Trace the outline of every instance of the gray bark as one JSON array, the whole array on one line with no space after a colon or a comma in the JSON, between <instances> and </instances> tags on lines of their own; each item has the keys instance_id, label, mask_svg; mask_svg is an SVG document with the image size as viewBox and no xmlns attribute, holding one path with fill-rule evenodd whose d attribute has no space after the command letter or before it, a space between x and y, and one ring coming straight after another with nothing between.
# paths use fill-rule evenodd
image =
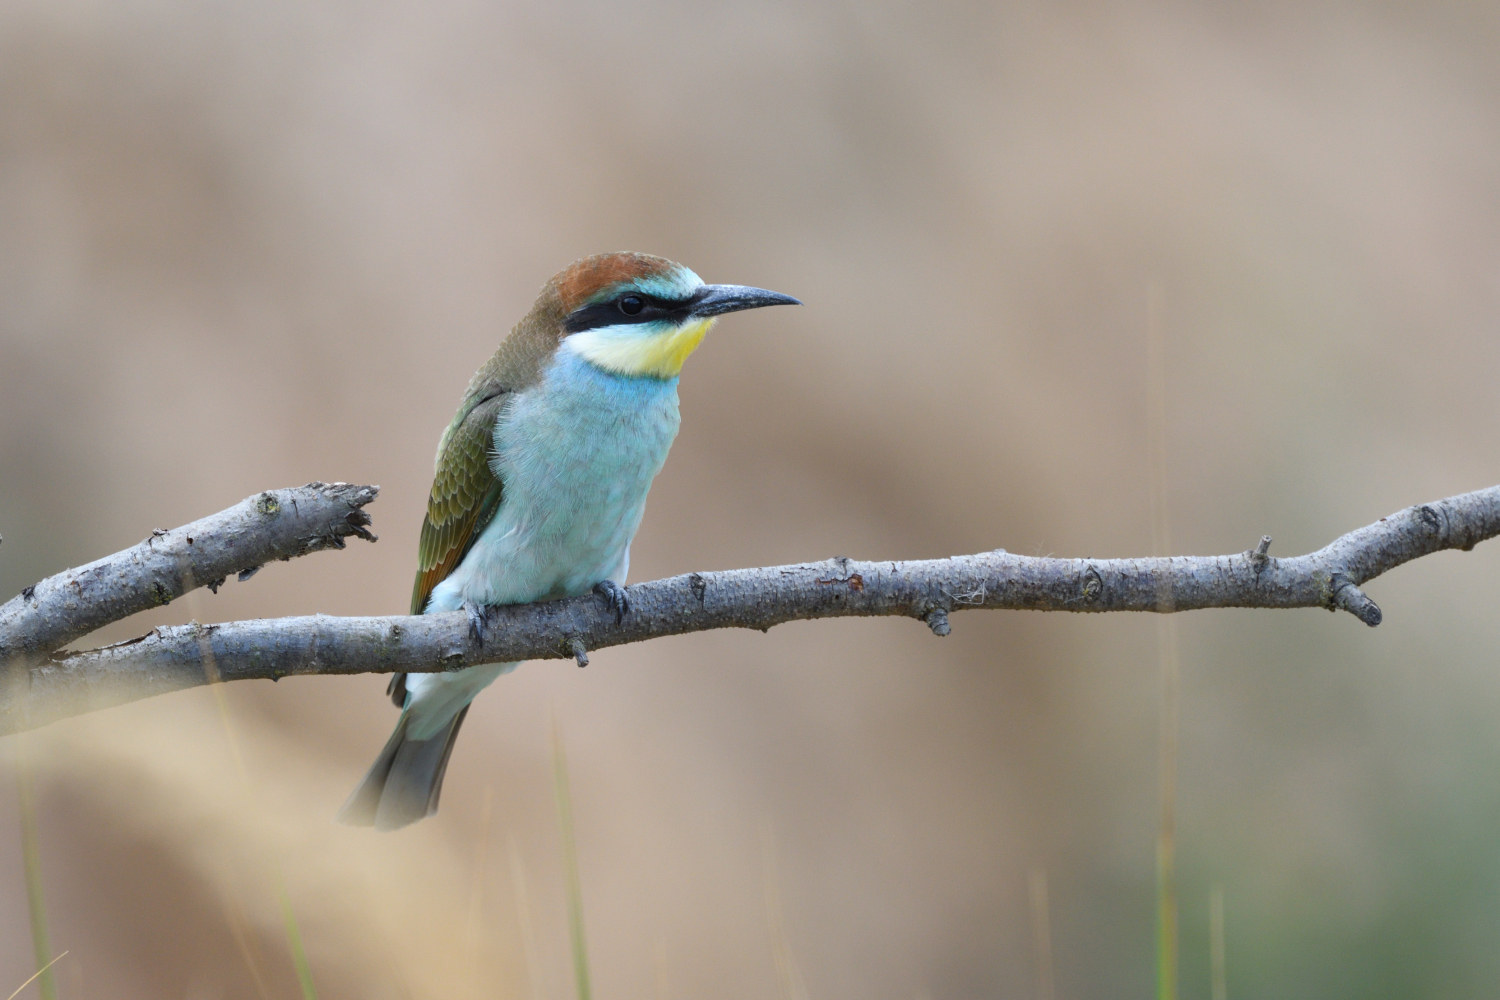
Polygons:
<instances>
[{"instance_id":1,"label":"gray bark","mask_svg":"<svg viewBox=\"0 0 1500 1000\"><path fill-rule=\"evenodd\" d=\"M146 609L167 604L200 585L216 590L232 573L245 581L266 562L289 559L326 548L343 549L350 534L374 542L377 538L367 529L372 520L362 508L378 496L377 486L312 483L304 487L263 492L226 510L173 530L158 530L137 545L84 566L49 577L0 606L0 663L12 668L40 662L65 645L104 626Z\"/></svg>"},{"instance_id":2,"label":"gray bark","mask_svg":"<svg viewBox=\"0 0 1500 1000\"><path fill-rule=\"evenodd\" d=\"M629 612L618 622L601 595L487 610L482 634L476 634L464 613L356 618L319 616L162 628L133 641L88 652L59 654L26 670L24 683L0 702L0 733L27 729L78 713L215 681L322 674L446 671L484 662L568 658L587 663L587 651L659 637L729 627L764 629L793 620L854 616L903 616L923 620L936 635L948 635L950 612L983 608L1088 612L1129 611L1171 612L1207 608L1342 608L1373 627L1382 614L1359 585L1407 561L1445 549L1467 549L1500 533L1500 485L1400 511L1346 535L1314 553L1282 559L1269 556L1269 536L1251 551L1224 556L1117 559L1038 558L998 551L933 560L863 562L845 559L777 567L698 573L629 586ZM0 641L10 642L0 623Z\"/></svg>"}]
</instances>

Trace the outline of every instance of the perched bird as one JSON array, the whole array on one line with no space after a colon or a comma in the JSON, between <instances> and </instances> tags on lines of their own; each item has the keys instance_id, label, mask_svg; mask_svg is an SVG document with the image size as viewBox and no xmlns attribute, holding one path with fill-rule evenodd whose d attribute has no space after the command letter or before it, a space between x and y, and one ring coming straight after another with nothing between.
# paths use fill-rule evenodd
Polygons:
<instances>
[{"instance_id":1,"label":"perched bird","mask_svg":"<svg viewBox=\"0 0 1500 1000\"><path fill-rule=\"evenodd\" d=\"M472 379L456 415L439 442L433 483L422 529L411 614L468 610L472 627L483 628L482 607L599 593L619 617L629 611L623 586L650 485L662 467L679 428L678 376L685 361L722 313L800 302L789 296L753 287L706 284L690 269L662 258L638 253L611 253L580 259L547 282L531 310ZM342 822L390 831L434 813L453 743L474 696L518 663L492 663L449 673L396 674L389 691L402 713L386 746L338 815Z\"/></svg>"}]
</instances>

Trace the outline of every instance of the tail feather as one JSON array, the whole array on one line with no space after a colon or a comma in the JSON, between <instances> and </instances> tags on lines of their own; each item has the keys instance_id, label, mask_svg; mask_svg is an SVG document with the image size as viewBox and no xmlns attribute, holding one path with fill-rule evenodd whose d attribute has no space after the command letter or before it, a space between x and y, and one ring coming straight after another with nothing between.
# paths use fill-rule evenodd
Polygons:
<instances>
[{"instance_id":1,"label":"tail feather","mask_svg":"<svg viewBox=\"0 0 1500 1000\"><path fill-rule=\"evenodd\" d=\"M404 711L387 743L364 779L351 795L337 816L339 821L348 825L372 826L378 830L393 830L417 821L437 811L443 780L456 736L469 709L466 704L451 720L428 740L407 739L409 713Z\"/></svg>"}]
</instances>

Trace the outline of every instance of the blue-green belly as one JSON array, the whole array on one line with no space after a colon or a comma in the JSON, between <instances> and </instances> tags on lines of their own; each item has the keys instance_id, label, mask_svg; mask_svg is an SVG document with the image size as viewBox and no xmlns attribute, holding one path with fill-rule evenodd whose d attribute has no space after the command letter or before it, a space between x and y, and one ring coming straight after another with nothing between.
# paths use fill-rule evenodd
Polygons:
<instances>
[{"instance_id":1,"label":"blue-green belly","mask_svg":"<svg viewBox=\"0 0 1500 1000\"><path fill-rule=\"evenodd\" d=\"M662 466L679 427L677 380L627 377L604 372L563 349L538 385L514 395L496 421L492 467L504 486L500 509L455 571L434 588L426 611L452 611L469 602L485 605L519 603L584 594L606 578L623 584L628 569L629 547L642 518L649 487ZM490 664L448 674L410 675L408 681L411 738L424 739L428 729L435 732L480 690L516 664Z\"/></svg>"}]
</instances>

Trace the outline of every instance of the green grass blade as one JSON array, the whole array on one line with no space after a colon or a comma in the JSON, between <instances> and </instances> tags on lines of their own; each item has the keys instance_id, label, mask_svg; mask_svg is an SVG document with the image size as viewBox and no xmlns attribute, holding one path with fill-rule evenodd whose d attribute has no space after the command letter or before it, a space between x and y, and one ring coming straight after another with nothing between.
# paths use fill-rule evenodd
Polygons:
<instances>
[{"instance_id":1,"label":"green grass blade","mask_svg":"<svg viewBox=\"0 0 1500 1000\"><path fill-rule=\"evenodd\" d=\"M294 964L304 1000L316 1000L316 993L300 932L285 886L278 871L276 883L277 895Z\"/></svg>"},{"instance_id":2,"label":"green grass blade","mask_svg":"<svg viewBox=\"0 0 1500 1000\"><path fill-rule=\"evenodd\" d=\"M1036 986L1037 1000L1055 1000L1055 986L1051 940L1050 899L1046 873L1044 869L1036 868L1031 871L1029 879L1029 891L1032 915Z\"/></svg>"},{"instance_id":3,"label":"green grass blade","mask_svg":"<svg viewBox=\"0 0 1500 1000\"><path fill-rule=\"evenodd\" d=\"M224 730L225 736L241 780L241 784L247 803L252 804L256 801L256 791L243 755L211 647L205 639L199 638L199 648L202 661ZM273 857L270 861L278 904L281 912L291 955L304 1000L317 1000L307 957L279 864ZM250 950L243 949L258 984L261 980Z\"/></svg>"},{"instance_id":4,"label":"green grass blade","mask_svg":"<svg viewBox=\"0 0 1500 1000\"><path fill-rule=\"evenodd\" d=\"M591 989L586 944L581 890L567 769L560 728L554 716L552 738L554 786L561 835L566 878L571 946L577 1000L591 1000Z\"/></svg>"},{"instance_id":5,"label":"green grass blade","mask_svg":"<svg viewBox=\"0 0 1500 1000\"><path fill-rule=\"evenodd\" d=\"M1160 811L1157 847L1157 923L1156 932L1157 1000L1177 1000L1179 985L1179 920L1175 872L1177 741L1179 724L1180 681L1175 620L1165 615L1159 624L1162 679L1160 786Z\"/></svg>"},{"instance_id":6,"label":"green grass blade","mask_svg":"<svg viewBox=\"0 0 1500 1000\"><path fill-rule=\"evenodd\" d=\"M1158 851L1157 953L1157 1000L1176 1000L1177 995L1178 951L1178 919L1171 843L1159 844Z\"/></svg>"},{"instance_id":7,"label":"green grass blade","mask_svg":"<svg viewBox=\"0 0 1500 1000\"><path fill-rule=\"evenodd\" d=\"M1156 944L1157 1000L1176 1000L1178 993L1178 916L1175 880L1175 811L1180 700L1180 674L1177 632L1171 590L1160 584L1156 598L1164 613L1157 623L1161 681L1159 768L1160 821L1157 842L1157 901ZM1167 556L1171 550L1166 454L1167 402L1165 346L1160 320L1160 289L1153 284L1147 287L1147 334L1151 504L1154 553Z\"/></svg>"},{"instance_id":8,"label":"green grass blade","mask_svg":"<svg viewBox=\"0 0 1500 1000\"><path fill-rule=\"evenodd\" d=\"M11 994L5 1000L13 1000L28 986L39 977L43 975L49 971L53 965L69 953L64 951L50 961L25 981Z\"/></svg>"},{"instance_id":9,"label":"green grass blade","mask_svg":"<svg viewBox=\"0 0 1500 1000\"><path fill-rule=\"evenodd\" d=\"M22 852L31 932L37 969L38 990L42 1000L57 1000L55 979L51 970L53 960L49 939L40 861L33 776L24 736L17 736L17 779L22 840Z\"/></svg>"},{"instance_id":10,"label":"green grass blade","mask_svg":"<svg viewBox=\"0 0 1500 1000\"><path fill-rule=\"evenodd\" d=\"M1225 964L1224 919L1224 893L1221 886L1213 886L1210 896L1210 948L1211 1000L1227 1000L1227 984Z\"/></svg>"}]
</instances>

